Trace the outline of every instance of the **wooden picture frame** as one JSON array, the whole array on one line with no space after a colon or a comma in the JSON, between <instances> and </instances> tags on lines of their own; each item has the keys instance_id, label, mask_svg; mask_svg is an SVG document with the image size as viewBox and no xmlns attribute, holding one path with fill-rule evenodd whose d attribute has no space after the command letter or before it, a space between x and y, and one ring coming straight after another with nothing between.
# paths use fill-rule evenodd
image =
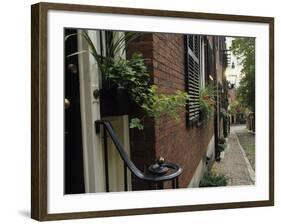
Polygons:
<instances>
[{"instance_id":1,"label":"wooden picture frame","mask_svg":"<svg viewBox=\"0 0 281 224\"><path fill-rule=\"evenodd\" d=\"M41 221L67 219L75 219L97 217L102 217L132 215L180 212L234 208L268 206L274 206L274 18L269 17L247 16L189 12L177 11L170 11L130 8L107 7L99 6L81 5L48 3L39 3L32 6L31 15L32 19L31 24L32 29L31 34L32 43L31 48L31 57L32 61L31 68L31 109L32 125L31 157L32 155L31 174L31 218ZM269 142L268 151L269 155L268 194L268 200L244 201L240 202L220 203L208 203L192 205L169 206L120 209L96 211L69 212L61 213L48 213L48 129L47 131L48 122L47 116L49 99L47 99L48 94L48 64L47 66L48 58L47 52L48 46L48 11L61 11L85 13L94 13L113 14L138 16L163 17L168 19L181 18L196 19L205 20L265 24L269 26L269 91L269 119L268 123L269 127Z\"/></svg>"}]
</instances>

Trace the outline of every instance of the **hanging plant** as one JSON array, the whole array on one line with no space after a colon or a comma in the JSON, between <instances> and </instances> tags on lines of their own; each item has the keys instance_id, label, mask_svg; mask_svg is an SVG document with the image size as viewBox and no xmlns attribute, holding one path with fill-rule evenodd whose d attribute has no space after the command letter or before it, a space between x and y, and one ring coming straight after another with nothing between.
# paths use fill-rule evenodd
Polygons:
<instances>
[{"instance_id":1,"label":"hanging plant","mask_svg":"<svg viewBox=\"0 0 281 224\"><path fill-rule=\"evenodd\" d=\"M222 119L223 117L223 120L228 121L229 117L229 115L224 108L221 108L221 110L220 115Z\"/></svg>"},{"instance_id":2,"label":"hanging plant","mask_svg":"<svg viewBox=\"0 0 281 224\"><path fill-rule=\"evenodd\" d=\"M187 93L182 91L177 91L173 94L161 94L157 92L158 88L156 85L150 85L150 77L148 73L141 54L134 53L131 58L128 60L120 58L112 63L110 67L108 77L111 82L119 87L127 89L133 101L141 108L142 108L145 114L142 118L132 118L130 122L130 128L137 128L141 130L143 129L143 121L145 117L160 118L158 117L167 116L174 119L178 122L180 120L177 109L181 108L185 108L188 98Z\"/></svg>"},{"instance_id":3,"label":"hanging plant","mask_svg":"<svg viewBox=\"0 0 281 224\"><path fill-rule=\"evenodd\" d=\"M215 99L216 91L214 87L210 85L209 85L205 87L200 89L199 94L199 104L200 108L201 118L202 121L206 121L209 120L214 109L215 103Z\"/></svg>"},{"instance_id":4,"label":"hanging plant","mask_svg":"<svg viewBox=\"0 0 281 224\"><path fill-rule=\"evenodd\" d=\"M177 122L179 122L180 118L178 114L178 109L185 109L185 107L189 98L187 93L182 91L177 91L173 94L161 94L157 92L158 88L156 85L152 85L147 89L147 93L142 95L140 99L140 104L141 108L145 111L145 115L142 119L136 118L135 117L134 123L130 125L131 129L136 127L139 129L143 129L143 127L142 122L145 117L146 116L154 118L159 118L165 116L169 117L173 119Z\"/></svg>"}]
</instances>

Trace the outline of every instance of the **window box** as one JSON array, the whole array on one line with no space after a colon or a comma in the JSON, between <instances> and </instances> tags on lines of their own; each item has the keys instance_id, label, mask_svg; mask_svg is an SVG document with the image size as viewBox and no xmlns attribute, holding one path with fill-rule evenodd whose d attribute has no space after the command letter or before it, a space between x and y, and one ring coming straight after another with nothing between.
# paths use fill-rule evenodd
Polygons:
<instances>
[{"instance_id":1,"label":"window box","mask_svg":"<svg viewBox=\"0 0 281 224\"><path fill-rule=\"evenodd\" d=\"M114 116L129 115L132 109L136 106L134 102L132 101L127 89L123 88L102 88L100 91L100 108L101 116L103 117L110 116Z\"/></svg>"}]
</instances>

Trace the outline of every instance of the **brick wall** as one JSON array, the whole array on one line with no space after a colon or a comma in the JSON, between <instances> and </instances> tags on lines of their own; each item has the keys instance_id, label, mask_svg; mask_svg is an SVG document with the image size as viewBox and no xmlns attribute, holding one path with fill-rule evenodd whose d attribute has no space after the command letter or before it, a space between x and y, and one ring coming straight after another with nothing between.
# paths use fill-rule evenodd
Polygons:
<instances>
[{"instance_id":1,"label":"brick wall","mask_svg":"<svg viewBox=\"0 0 281 224\"><path fill-rule=\"evenodd\" d=\"M146 168L154 162L155 158L155 142L154 119L146 118L144 122L144 131L140 131L136 129L130 129L130 140L131 158L135 164L141 171L146 172ZM128 47L127 52L127 57L130 57L134 52L141 53L145 59L145 63L148 69L149 74L153 75L153 35L148 33L147 33L134 40ZM149 189L148 184L133 177L132 178L132 185L134 190L142 190ZM143 118L143 112L139 108L135 108L134 112L129 116L129 119L136 117Z\"/></svg>"},{"instance_id":2,"label":"brick wall","mask_svg":"<svg viewBox=\"0 0 281 224\"><path fill-rule=\"evenodd\" d=\"M186 117L184 111L179 111L181 119L179 123L169 118L165 117L152 121L151 120L145 124L145 137L149 140L149 144L142 140L141 133L135 130L131 130L130 134L131 146L131 152L132 158L138 167L144 168L157 157L162 156L168 161L173 162L179 165L183 168L183 173L179 179L180 187L187 187L200 161L206 152L207 146L213 134L213 120L205 127L186 127ZM145 59L149 69L152 78L152 82L158 86L161 93L173 93L177 90L185 90L184 36L177 34L165 34L155 33L153 34L146 34L140 39L131 44L129 48L128 55L135 51L143 53ZM151 158L146 158L146 156L151 156ZM136 189L137 186L132 187Z\"/></svg>"}]
</instances>

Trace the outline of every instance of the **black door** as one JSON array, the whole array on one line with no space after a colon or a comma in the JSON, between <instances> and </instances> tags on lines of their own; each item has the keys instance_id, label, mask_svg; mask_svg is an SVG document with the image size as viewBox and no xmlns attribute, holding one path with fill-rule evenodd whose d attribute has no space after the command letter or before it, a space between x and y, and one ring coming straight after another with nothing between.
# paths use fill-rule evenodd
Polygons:
<instances>
[{"instance_id":1,"label":"black door","mask_svg":"<svg viewBox=\"0 0 281 224\"><path fill-rule=\"evenodd\" d=\"M66 57L70 54L78 51L77 44L77 35L73 35L68 37L65 41L64 60L64 94L65 97L64 102L64 175L64 188L65 194L85 193L84 183L83 160L82 135L81 124L80 98L79 77L78 60L77 56ZM72 34L74 34L78 31L74 29L65 29L65 36Z\"/></svg>"}]
</instances>

